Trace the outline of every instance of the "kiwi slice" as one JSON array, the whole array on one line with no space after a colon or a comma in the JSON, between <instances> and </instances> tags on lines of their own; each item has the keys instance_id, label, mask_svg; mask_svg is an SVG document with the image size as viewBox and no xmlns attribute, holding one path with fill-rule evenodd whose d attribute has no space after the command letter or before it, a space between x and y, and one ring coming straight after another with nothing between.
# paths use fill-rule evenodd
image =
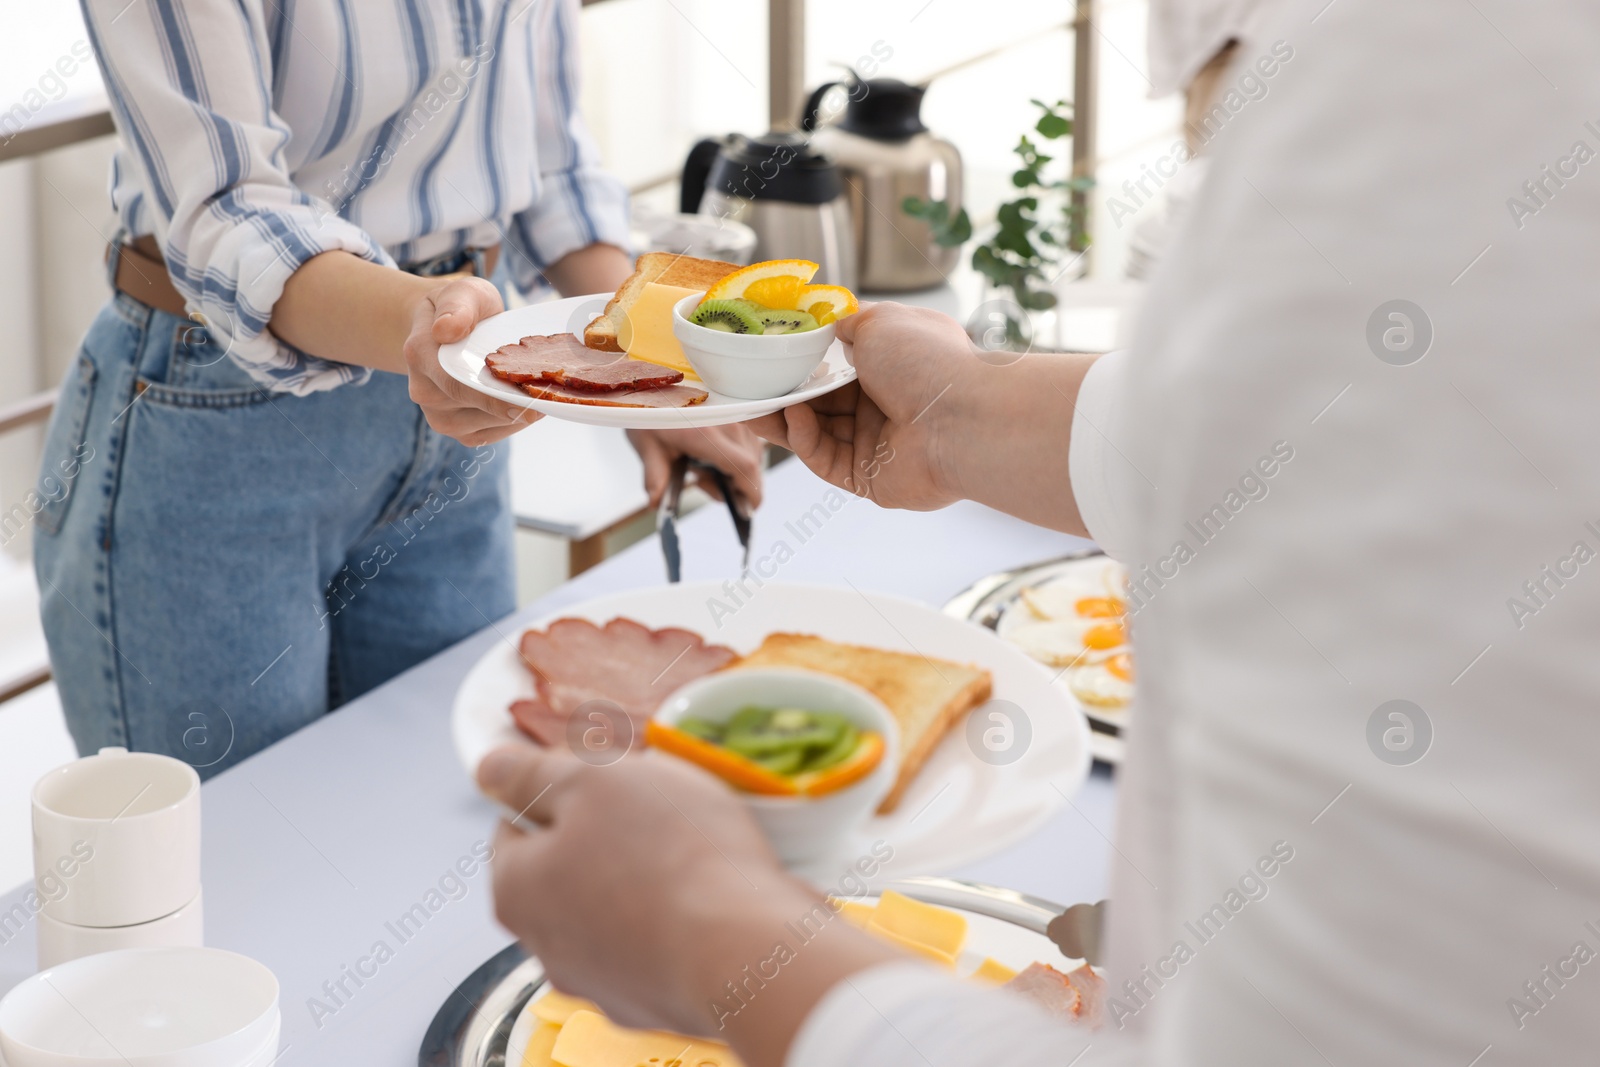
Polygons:
<instances>
[{"instance_id":1,"label":"kiwi slice","mask_svg":"<svg viewBox=\"0 0 1600 1067\"><path fill-rule=\"evenodd\" d=\"M803 750L793 748L765 756L753 757L754 761L768 770L780 775L788 776L794 774L800 770L804 762L804 754Z\"/></svg>"},{"instance_id":2,"label":"kiwi slice","mask_svg":"<svg viewBox=\"0 0 1600 1067\"><path fill-rule=\"evenodd\" d=\"M720 744L725 728L720 724L694 717L685 717L677 723L678 729L702 740Z\"/></svg>"},{"instance_id":3,"label":"kiwi slice","mask_svg":"<svg viewBox=\"0 0 1600 1067\"><path fill-rule=\"evenodd\" d=\"M806 311L762 308L754 312L762 324L764 334L785 334L803 332L818 329L819 324L815 317Z\"/></svg>"},{"instance_id":4,"label":"kiwi slice","mask_svg":"<svg viewBox=\"0 0 1600 1067\"><path fill-rule=\"evenodd\" d=\"M809 757L803 765L802 769L807 772L824 770L842 763L855 753L861 742L861 732L852 725L847 725L845 731L832 746Z\"/></svg>"},{"instance_id":5,"label":"kiwi slice","mask_svg":"<svg viewBox=\"0 0 1600 1067\"><path fill-rule=\"evenodd\" d=\"M751 302L739 299L727 300L704 300L689 317L689 321L706 328L729 333L758 335L764 333L764 325Z\"/></svg>"},{"instance_id":6,"label":"kiwi slice","mask_svg":"<svg viewBox=\"0 0 1600 1067\"><path fill-rule=\"evenodd\" d=\"M753 759L759 759L795 751L803 758L832 749L851 726L843 717L832 713L816 713L794 708L783 708L770 711L744 709L730 721L721 743L730 750Z\"/></svg>"},{"instance_id":7,"label":"kiwi slice","mask_svg":"<svg viewBox=\"0 0 1600 1067\"><path fill-rule=\"evenodd\" d=\"M772 714L771 709L752 705L741 708L723 724L723 734L755 731L763 728Z\"/></svg>"}]
</instances>

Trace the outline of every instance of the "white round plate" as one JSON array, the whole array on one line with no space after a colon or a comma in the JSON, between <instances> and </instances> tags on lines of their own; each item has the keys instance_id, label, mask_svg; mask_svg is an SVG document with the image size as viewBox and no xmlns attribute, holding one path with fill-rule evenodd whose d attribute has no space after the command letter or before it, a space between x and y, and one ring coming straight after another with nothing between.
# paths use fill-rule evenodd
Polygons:
<instances>
[{"instance_id":1,"label":"white round plate","mask_svg":"<svg viewBox=\"0 0 1600 1067\"><path fill-rule=\"evenodd\" d=\"M1083 783L1091 761L1087 722L1078 706L1024 652L989 632L920 604L889 596L828 587L767 583L736 606L723 586L703 583L660 586L613 595L572 606L529 624L538 629L561 617L580 617L600 624L622 615L651 627L680 626L742 653L755 649L768 634L780 631L816 634L831 640L980 665L993 673L993 701L951 732L925 765L894 814L871 819L836 855L804 866L797 872L829 889L880 840L893 849L893 858L880 866L881 880L948 872L1024 840L1063 807ZM507 712L512 701L533 694L532 679L513 645L525 627L520 627L473 666L458 690L452 713L454 741L463 766L471 773L494 746L523 738ZM985 737L1001 739L1011 729L1011 750L996 758L985 746Z\"/></svg>"},{"instance_id":2,"label":"white round plate","mask_svg":"<svg viewBox=\"0 0 1600 1067\"><path fill-rule=\"evenodd\" d=\"M525 336L570 333L581 337L582 331L604 308L612 294L568 298L514 309L482 321L464 341L440 346L439 363L450 376L480 393L551 416L579 423L633 429L651 429L713 426L746 421L825 394L856 379L841 342L835 341L812 376L789 394L769 400L739 400L710 390L708 399L699 405L674 408L634 408L597 406L536 399L494 376L484 365L488 354Z\"/></svg>"}]
</instances>

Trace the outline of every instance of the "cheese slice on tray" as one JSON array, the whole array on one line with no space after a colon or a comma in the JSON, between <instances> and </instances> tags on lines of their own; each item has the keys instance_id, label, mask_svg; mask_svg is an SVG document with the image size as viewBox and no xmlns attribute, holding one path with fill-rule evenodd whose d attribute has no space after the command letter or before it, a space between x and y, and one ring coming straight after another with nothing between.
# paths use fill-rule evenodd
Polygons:
<instances>
[{"instance_id":1,"label":"cheese slice on tray","mask_svg":"<svg viewBox=\"0 0 1600 1067\"><path fill-rule=\"evenodd\" d=\"M541 1021L537 1026L529 1038L520 1067L558 1067L551 1055L561 1030L561 1025Z\"/></svg>"},{"instance_id":2,"label":"cheese slice on tray","mask_svg":"<svg viewBox=\"0 0 1600 1067\"><path fill-rule=\"evenodd\" d=\"M967 920L957 912L918 901L892 890L883 892L866 929L908 950L953 968L966 940Z\"/></svg>"},{"instance_id":3,"label":"cheese slice on tray","mask_svg":"<svg viewBox=\"0 0 1600 1067\"><path fill-rule=\"evenodd\" d=\"M1017 971L992 958L985 958L981 965L977 968L971 976L975 980L995 985L1003 985L1017 976Z\"/></svg>"},{"instance_id":4,"label":"cheese slice on tray","mask_svg":"<svg viewBox=\"0 0 1600 1067\"><path fill-rule=\"evenodd\" d=\"M576 1011L561 1028L550 1057L563 1067L618 1067L640 1065L660 1067L676 1063L689 1067L741 1067L740 1061L726 1045L659 1031L640 1031L621 1028L595 1012Z\"/></svg>"},{"instance_id":5,"label":"cheese slice on tray","mask_svg":"<svg viewBox=\"0 0 1600 1067\"><path fill-rule=\"evenodd\" d=\"M688 296L702 292L695 289L652 282L647 284L639 297L627 311L624 320L617 330L617 341L629 357L681 371L687 379L698 381L699 377L689 363L673 331L672 318L674 305Z\"/></svg>"},{"instance_id":6,"label":"cheese slice on tray","mask_svg":"<svg viewBox=\"0 0 1600 1067\"><path fill-rule=\"evenodd\" d=\"M573 1013L580 1010L584 1011L599 1012L598 1006L586 999L568 995L552 988L530 1005L530 1009L538 1020L559 1026L565 1024Z\"/></svg>"}]
</instances>

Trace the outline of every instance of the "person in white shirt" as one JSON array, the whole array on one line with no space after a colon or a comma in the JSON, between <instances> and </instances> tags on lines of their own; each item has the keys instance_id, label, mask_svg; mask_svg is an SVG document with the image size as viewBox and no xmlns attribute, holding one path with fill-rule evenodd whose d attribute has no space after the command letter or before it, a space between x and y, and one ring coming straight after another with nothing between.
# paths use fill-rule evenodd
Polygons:
<instances>
[{"instance_id":1,"label":"person in white shirt","mask_svg":"<svg viewBox=\"0 0 1600 1067\"><path fill-rule=\"evenodd\" d=\"M982 1065L1574 1064L1592 1061L1600 983L1600 715L1600 625L1599 306L1590 292L1600 241L1600 97L1590 72L1600 10L1559 0L1516 18L1505 8L1341 0L1284 9L1268 34L1296 50L1268 100L1235 118L1181 239L1160 267L1132 349L1102 358L1035 354L1003 368L981 361L954 322L887 305L846 320L860 382L761 427L838 485L886 440L896 456L862 485L883 506L934 508L965 496L1062 530L1089 533L1131 568L1142 605L1132 621L1141 674L1128 760L1120 773L1107 972L1113 998L1097 1032L1035 1018L1022 1003L905 961L839 922L720 1031L752 1067L975 1067ZM781 871L733 796L683 767L647 754L622 775L535 750L494 753L479 774L487 791L514 807L535 797L530 832L504 828L497 847L497 911L562 984L634 1023L713 1031L712 996L813 894Z\"/></svg>"}]
</instances>

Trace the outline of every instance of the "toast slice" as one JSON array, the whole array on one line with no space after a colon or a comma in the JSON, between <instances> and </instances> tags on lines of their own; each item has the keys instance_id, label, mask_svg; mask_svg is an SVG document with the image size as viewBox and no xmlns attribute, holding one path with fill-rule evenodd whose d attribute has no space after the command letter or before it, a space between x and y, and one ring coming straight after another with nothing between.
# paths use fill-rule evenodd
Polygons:
<instances>
[{"instance_id":1,"label":"toast slice","mask_svg":"<svg viewBox=\"0 0 1600 1067\"><path fill-rule=\"evenodd\" d=\"M900 726L901 764L896 782L878 810L881 815L894 811L912 782L948 732L973 708L988 700L992 691L992 675L982 668L918 655L836 643L816 636L790 633L775 633L768 636L759 648L732 664L729 669L776 666L794 667L835 675L868 690L885 704Z\"/></svg>"},{"instance_id":2,"label":"toast slice","mask_svg":"<svg viewBox=\"0 0 1600 1067\"><path fill-rule=\"evenodd\" d=\"M602 313L585 328L582 341L588 348L619 353L624 351L618 339L618 330L635 301L650 282L703 290L739 268L737 264L661 252L649 252L638 257L635 271L619 288Z\"/></svg>"}]
</instances>

